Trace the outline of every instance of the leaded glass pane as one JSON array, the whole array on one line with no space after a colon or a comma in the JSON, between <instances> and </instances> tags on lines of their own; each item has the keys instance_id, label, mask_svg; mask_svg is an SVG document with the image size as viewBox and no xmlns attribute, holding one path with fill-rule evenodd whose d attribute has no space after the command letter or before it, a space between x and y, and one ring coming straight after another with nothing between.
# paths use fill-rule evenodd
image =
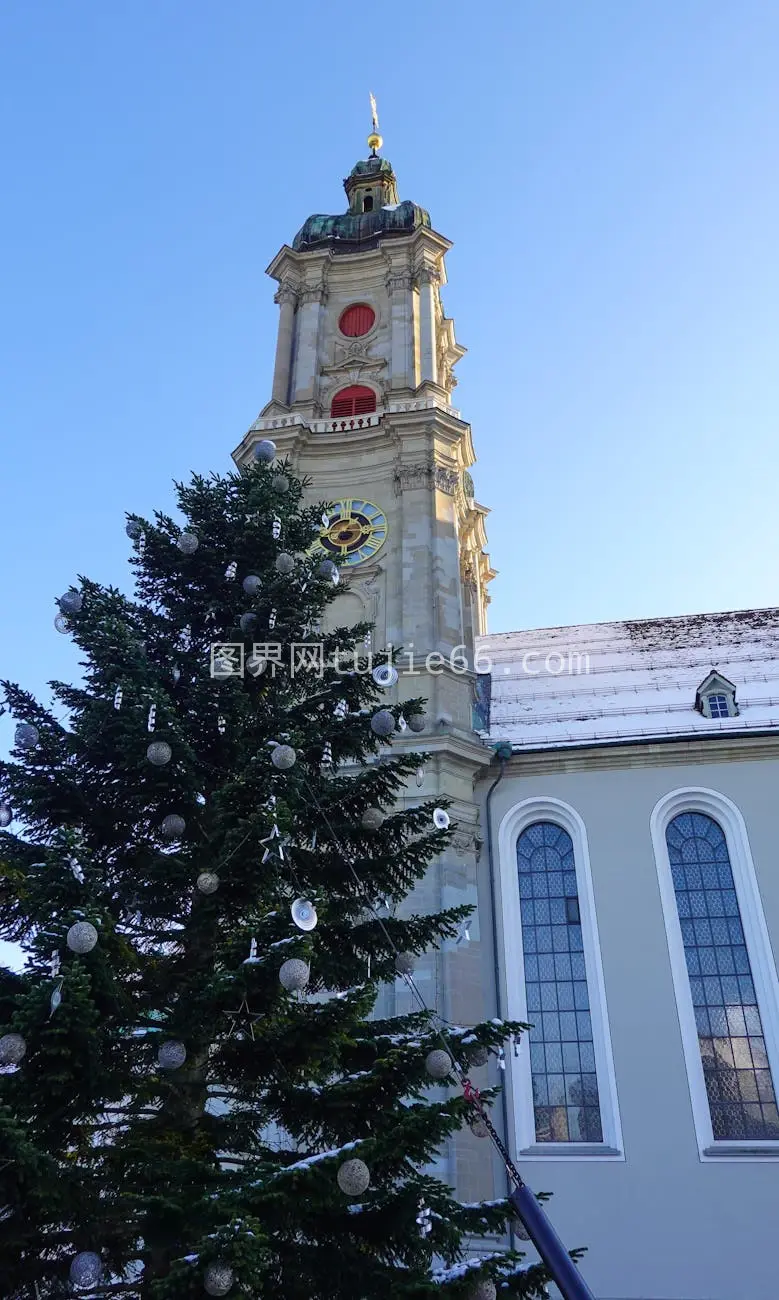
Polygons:
<instances>
[{"instance_id":1,"label":"leaded glass pane","mask_svg":"<svg viewBox=\"0 0 779 1300\"><path fill-rule=\"evenodd\" d=\"M702 1062L715 1140L779 1140L779 1123L773 1082L770 1075L762 1028L725 837L718 823L702 813L685 813L676 817L667 828L666 837L696 1021Z\"/></svg>"},{"instance_id":2,"label":"leaded glass pane","mask_svg":"<svg viewBox=\"0 0 779 1300\"><path fill-rule=\"evenodd\" d=\"M529 1020L534 1024L529 1035L536 1138L538 1142L599 1142L603 1140L578 897L572 839L564 829L550 822L538 822L527 828L519 838L517 848L526 995Z\"/></svg>"}]
</instances>

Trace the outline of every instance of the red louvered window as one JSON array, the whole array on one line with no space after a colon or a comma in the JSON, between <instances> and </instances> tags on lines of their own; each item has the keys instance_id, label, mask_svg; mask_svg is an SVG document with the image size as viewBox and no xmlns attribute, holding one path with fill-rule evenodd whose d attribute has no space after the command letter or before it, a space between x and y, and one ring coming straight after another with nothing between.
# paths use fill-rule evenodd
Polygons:
<instances>
[{"instance_id":1,"label":"red louvered window","mask_svg":"<svg viewBox=\"0 0 779 1300\"><path fill-rule=\"evenodd\" d=\"M367 414L376 411L376 395L369 387L361 385L353 385L341 390L333 397L331 407L331 417L348 417Z\"/></svg>"},{"instance_id":2,"label":"red louvered window","mask_svg":"<svg viewBox=\"0 0 779 1300\"><path fill-rule=\"evenodd\" d=\"M376 318L373 309L365 304L353 304L344 310L339 320L339 328L342 334L348 337L359 337L369 332L373 326Z\"/></svg>"}]
</instances>

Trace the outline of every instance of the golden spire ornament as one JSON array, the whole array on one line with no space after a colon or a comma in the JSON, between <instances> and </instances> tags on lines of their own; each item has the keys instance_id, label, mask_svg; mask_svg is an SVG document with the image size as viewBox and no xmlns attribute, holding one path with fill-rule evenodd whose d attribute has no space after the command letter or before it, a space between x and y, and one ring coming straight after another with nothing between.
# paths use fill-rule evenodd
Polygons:
<instances>
[{"instance_id":1,"label":"golden spire ornament","mask_svg":"<svg viewBox=\"0 0 779 1300\"><path fill-rule=\"evenodd\" d=\"M383 140L379 132L379 124L376 100L372 92L369 92L373 130L366 140L374 156L378 150L382 147Z\"/></svg>"}]
</instances>

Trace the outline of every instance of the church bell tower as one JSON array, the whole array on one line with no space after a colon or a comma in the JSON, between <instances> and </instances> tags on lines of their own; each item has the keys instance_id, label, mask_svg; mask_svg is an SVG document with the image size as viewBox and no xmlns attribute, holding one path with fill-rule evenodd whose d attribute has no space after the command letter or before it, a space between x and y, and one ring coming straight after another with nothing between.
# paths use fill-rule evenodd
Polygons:
<instances>
[{"instance_id":1,"label":"church bell tower","mask_svg":"<svg viewBox=\"0 0 779 1300\"><path fill-rule=\"evenodd\" d=\"M372 623L374 649L400 648L398 685L389 693L390 701L426 696L428 726L423 734L397 733L393 746L422 748L428 756L423 787L409 792L409 799L449 797L456 833L451 852L414 902L417 910L476 902L476 865L480 836L474 786L491 756L476 731L485 728L475 690L474 639L486 630L487 583L494 576L486 552L485 509L476 502L470 468L475 458L470 428L453 404L454 367L464 353L440 299L450 242L432 228L428 213L412 201L401 201L392 165L382 154L375 118L367 158L356 163L344 183L349 208L340 215L310 215L289 245L282 246L268 268L280 310L271 399L233 454L238 465L250 462L254 443L269 437L298 474L311 479L310 499L334 502L321 540L325 550L343 557L341 593L328 612L331 624ZM448 1017L483 1016L476 943L468 943L430 963L429 999Z\"/></svg>"}]
</instances>

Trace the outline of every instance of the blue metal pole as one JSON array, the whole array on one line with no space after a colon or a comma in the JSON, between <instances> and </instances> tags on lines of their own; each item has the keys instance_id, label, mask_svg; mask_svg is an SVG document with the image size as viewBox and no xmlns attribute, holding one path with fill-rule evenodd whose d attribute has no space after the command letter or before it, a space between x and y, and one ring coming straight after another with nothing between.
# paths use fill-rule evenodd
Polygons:
<instances>
[{"instance_id":1,"label":"blue metal pole","mask_svg":"<svg viewBox=\"0 0 779 1300\"><path fill-rule=\"evenodd\" d=\"M509 1198L551 1276L565 1300L596 1300L578 1269L571 1259L542 1207L528 1186L523 1183L511 1193Z\"/></svg>"}]
</instances>

